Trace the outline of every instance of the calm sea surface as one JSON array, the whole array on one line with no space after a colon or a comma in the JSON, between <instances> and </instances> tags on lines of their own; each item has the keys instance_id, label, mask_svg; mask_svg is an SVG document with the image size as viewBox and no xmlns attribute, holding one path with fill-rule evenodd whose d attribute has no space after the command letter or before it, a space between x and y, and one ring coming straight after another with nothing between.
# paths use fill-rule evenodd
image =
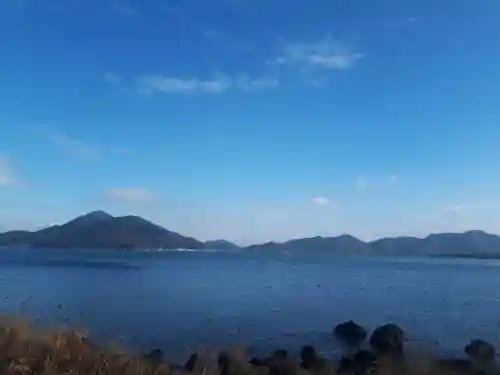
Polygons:
<instances>
[{"instance_id":1,"label":"calm sea surface","mask_svg":"<svg viewBox=\"0 0 500 375\"><path fill-rule=\"evenodd\" d=\"M246 344L254 354L264 354L279 347L295 350L305 344L316 345L326 355L335 355L337 348L330 332L336 323L351 319L371 329L386 322L394 322L402 326L411 337L410 345L423 346L449 354L460 352L470 338L483 337L500 347L500 260L356 258L315 255L238 254L219 252L201 252L125 253L109 251L28 250L0 249L0 313L21 313L45 324L61 323L84 327L96 338L107 341L112 340L139 350L162 348L171 359L182 361L199 346L226 347L235 344Z\"/></svg>"}]
</instances>

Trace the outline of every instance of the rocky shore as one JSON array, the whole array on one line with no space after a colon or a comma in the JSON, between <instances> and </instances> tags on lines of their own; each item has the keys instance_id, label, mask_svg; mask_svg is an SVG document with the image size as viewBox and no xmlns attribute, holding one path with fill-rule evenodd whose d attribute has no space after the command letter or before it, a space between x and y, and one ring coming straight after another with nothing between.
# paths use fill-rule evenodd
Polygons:
<instances>
[{"instance_id":1,"label":"rocky shore","mask_svg":"<svg viewBox=\"0 0 500 375\"><path fill-rule=\"evenodd\" d=\"M496 350L492 344L480 339L471 340L464 348L464 354L467 358L457 359L421 358L417 361L405 356L405 332L400 326L391 323L381 326L370 333L364 328L352 321L348 321L334 327L332 334L343 348L345 354L336 361L330 361L324 358L311 346L304 346L297 359L281 348L265 358L248 358L244 349L233 349L218 353L205 349L191 355L185 364L170 364L165 361L162 350L156 349L147 354L131 355L125 352L97 346L84 335L76 331L64 330L43 331L24 323L3 322L0 326L0 374L11 375L147 375L185 374L208 375L248 375L252 374L267 375L354 375L383 374L393 375L406 374L462 374L479 375L500 374L499 368L495 362Z\"/></svg>"}]
</instances>

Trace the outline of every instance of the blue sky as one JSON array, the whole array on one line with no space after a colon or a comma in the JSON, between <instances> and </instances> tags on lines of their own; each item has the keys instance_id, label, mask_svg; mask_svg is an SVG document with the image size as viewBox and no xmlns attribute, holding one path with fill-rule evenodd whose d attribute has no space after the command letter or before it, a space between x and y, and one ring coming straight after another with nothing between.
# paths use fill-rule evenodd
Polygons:
<instances>
[{"instance_id":1,"label":"blue sky","mask_svg":"<svg viewBox=\"0 0 500 375\"><path fill-rule=\"evenodd\" d=\"M138 214L178 232L204 239L225 238L243 243L349 232L364 239L396 235L425 235L430 232L481 229L500 234L500 160L497 156L500 143L500 2L496 0L287 0L171 0L3 0L0 4L0 130L0 229L30 228L63 221L98 208L114 214Z\"/></svg>"}]
</instances>

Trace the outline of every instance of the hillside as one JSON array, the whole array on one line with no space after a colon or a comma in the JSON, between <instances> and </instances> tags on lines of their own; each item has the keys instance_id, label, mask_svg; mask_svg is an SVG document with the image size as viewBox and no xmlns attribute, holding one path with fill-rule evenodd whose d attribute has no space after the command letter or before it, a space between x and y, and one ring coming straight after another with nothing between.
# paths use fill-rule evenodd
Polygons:
<instances>
[{"instance_id":1,"label":"hillside","mask_svg":"<svg viewBox=\"0 0 500 375\"><path fill-rule=\"evenodd\" d=\"M0 245L20 245L33 247L82 248L99 248L129 250L151 248L175 249L180 248L199 249L204 247L203 243L193 238L183 236L152 223L140 217L134 216L114 217L102 211L97 211L79 217L64 224L52 226L35 232L17 231L0 234Z\"/></svg>"},{"instance_id":2,"label":"hillside","mask_svg":"<svg viewBox=\"0 0 500 375\"><path fill-rule=\"evenodd\" d=\"M214 240L212 241L207 241L204 243L206 248L208 249L221 250L237 250L241 249L241 247L229 241L225 240Z\"/></svg>"},{"instance_id":3,"label":"hillside","mask_svg":"<svg viewBox=\"0 0 500 375\"><path fill-rule=\"evenodd\" d=\"M322 253L329 252L340 254L381 255L390 256L454 256L477 257L500 257L500 237L480 231L471 231L463 233L450 233L432 234L424 238L410 237L399 237L379 239L371 242L364 242L349 235L344 235L336 237L318 237L297 239L281 243L270 242L246 247L245 250L254 251L276 251Z\"/></svg>"}]
</instances>

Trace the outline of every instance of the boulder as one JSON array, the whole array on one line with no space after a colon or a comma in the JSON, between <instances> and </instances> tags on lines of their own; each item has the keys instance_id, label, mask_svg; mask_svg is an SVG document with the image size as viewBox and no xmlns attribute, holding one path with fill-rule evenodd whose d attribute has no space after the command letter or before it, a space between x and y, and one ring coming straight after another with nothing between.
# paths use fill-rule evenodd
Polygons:
<instances>
[{"instance_id":1,"label":"boulder","mask_svg":"<svg viewBox=\"0 0 500 375\"><path fill-rule=\"evenodd\" d=\"M480 363L487 363L494 362L495 358L496 350L494 346L490 343L481 339L475 339L470 341L468 345L464 348L465 352L473 362Z\"/></svg>"},{"instance_id":2,"label":"boulder","mask_svg":"<svg viewBox=\"0 0 500 375\"><path fill-rule=\"evenodd\" d=\"M190 356L184 367L184 369L188 372L193 372L194 370L198 355L196 354L198 353L194 353L190 355Z\"/></svg>"},{"instance_id":3,"label":"boulder","mask_svg":"<svg viewBox=\"0 0 500 375\"><path fill-rule=\"evenodd\" d=\"M269 373L272 375L292 375L296 373L296 367L294 362L289 358L286 350L278 350L273 353L273 355L266 360L267 364L269 368Z\"/></svg>"},{"instance_id":4,"label":"boulder","mask_svg":"<svg viewBox=\"0 0 500 375\"><path fill-rule=\"evenodd\" d=\"M352 355L342 357L339 363L338 370L339 375L340 374L365 375L374 367L376 359L374 354L367 350L359 350Z\"/></svg>"},{"instance_id":5,"label":"boulder","mask_svg":"<svg viewBox=\"0 0 500 375\"><path fill-rule=\"evenodd\" d=\"M370 339L370 344L377 356L383 356L387 355L392 356L402 356L403 352L403 345L405 337L404 331L397 325L391 323L378 327L373 333Z\"/></svg>"},{"instance_id":6,"label":"boulder","mask_svg":"<svg viewBox=\"0 0 500 375\"><path fill-rule=\"evenodd\" d=\"M301 360L301 367L307 370L311 370L313 372L317 373L321 372L325 369L327 364L325 359L318 355L314 347L308 345L303 347L300 354Z\"/></svg>"},{"instance_id":7,"label":"boulder","mask_svg":"<svg viewBox=\"0 0 500 375\"><path fill-rule=\"evenodd\" d=\"M160 349L155 349L145 355L145 359L150 362L155 364L159 364L163 362L164 360L164 355L162 350Z\"/></svg>"},{"instance_id":8,"label":"boulder","mask_svg":"<svg viewBox=\"0 0 500 375\"><path fill-rule=\"evenodd\" d=\"M367 335L367 331L361 326L351 320L337 325L334 329L334 334L341 343L349 347L357 347L366 339Z\"/></svg>"}]
</instances>

